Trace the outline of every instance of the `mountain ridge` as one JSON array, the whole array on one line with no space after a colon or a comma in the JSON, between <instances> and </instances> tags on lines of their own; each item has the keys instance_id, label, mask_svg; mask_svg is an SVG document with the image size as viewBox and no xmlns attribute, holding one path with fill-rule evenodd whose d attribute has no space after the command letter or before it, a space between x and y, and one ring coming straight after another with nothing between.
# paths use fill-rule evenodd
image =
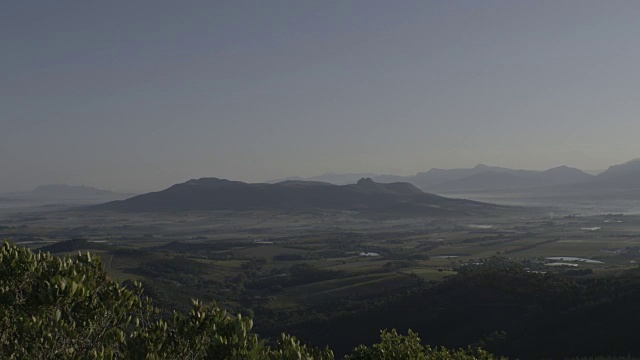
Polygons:
<instances>
[{"instance_id":1,"label":"mountain ridge","mask_svg":"<svg viewBox=\"0 0 640 360\"><path fill-rule=\"evenodd\" d=\"M507 188L519 188L538 187L565 184L576 182L585 181L594 176L579 169L563 165L545 170L532 170L514 169L478 164L471 168L458 168L450 169L432 168L425 172L419 172L414 175L407 176L395 175L377 175L365 176L381 183L400 182L410 183L424 191L431 191L447 189L452 191L467 190L463 184L472 182L474 177L483 178L480 174L488 172L494 174L508 174L512 176L496 176L497 182L491 186L474 184L469 184L474 190L482 190L502 188L498 184L509 181L506 178L511 178L511 183ZM345 174L328 173L307 178L295 177L289 179L303 181L321 181L339 185L343 185L346 179L353 179L360 173ZM473 177L465 181L460 181L469 177ZM454 183L445 186L449 181ZM517 181L513 176L521 179ZM338 182L332 180L342 179Z\"/></svg>"},{"instance_id":2,"label":"mountain ridge","mask_svg":"<svg viewBox=\"0 0 640 360\"><path fill-rule=\"evenodd\" d=\"M97 203L112 200L118 200L133 196L133 194L129 194L100 189L94 187L63 184L48 184L38 186L32 190L26 191L5 193L1 193L0 196L6 201L17 202L15 201L36 203L89 202Z\"/></svg>"},{"instance_id":3,"label":"mountain ridge","mask_svg":"<svg viewBox=\"0 0 640 360\"><path fill-rule=\"evenodd\" d=\"M247 183L215 178L201 178L174 185L162 191L139 195L129 199L94 206L89 209L131 212L193 211L202 210L233 210L276 209L280 210L329 209L356 211L366 213L385 213L397 215L462 216L489 213L503 209L501 206L469 200L453 199L423 192L412 184L404 183L378 183L369 178L362 178L356 184L339 185L317 182L307 182L292 180L272 184L264 183Z\"/></svg>"}]
</instances>

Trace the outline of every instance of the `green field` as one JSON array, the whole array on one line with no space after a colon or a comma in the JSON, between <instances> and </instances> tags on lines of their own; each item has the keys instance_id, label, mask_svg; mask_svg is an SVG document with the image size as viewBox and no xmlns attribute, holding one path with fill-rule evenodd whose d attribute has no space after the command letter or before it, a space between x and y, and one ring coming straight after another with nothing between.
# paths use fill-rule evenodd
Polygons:
<instances>
[{"instance_id":1,"label":"green field","mask_svg":"<svg viewBox=\"0 0 640 360\"><path fill-rule=\"evenodd\" d=\"M561 272L579 269L591 269L594 276L637 267L640 261L640 216L597 216L549 218L537 215L478 219L435 219L425 218L374 220L359 217L356 213L323 211L301 213L239 212L206 212L163 214L86 213L67 211L62 212L11 214L0 220L2 238L36 248L78 238L87 240L78 248L53 250L60 254L89 250L100 256L108 273L119 280L141 280L158 302L187 307L191 298L215 301L232 310L287 317L282 321L292 321L305 311L327 311L332 305L348 309L409 291L421 284L436 283L455 274L461 267L476 266L495 258L521 264L533 272ZM573 261L563 266L549 266L548 257L574 257L599 261L592 263ZM362 256L361 253L374 253L378 256Z\"/></svg>"}]
</instances>

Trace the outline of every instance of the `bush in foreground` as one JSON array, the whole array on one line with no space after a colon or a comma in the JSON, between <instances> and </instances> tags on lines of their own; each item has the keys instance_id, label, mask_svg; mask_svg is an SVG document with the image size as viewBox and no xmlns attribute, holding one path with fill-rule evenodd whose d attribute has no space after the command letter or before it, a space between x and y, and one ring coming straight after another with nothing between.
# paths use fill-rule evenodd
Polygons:
<instances>
[{"instance_id":1,"label":"bush in foreground","mask_svg":"<svg viewBox=\"0 0 640 360\"><path fill-rule=\"evenodd\" d=\"M271 359L334 359L332 350L311 348L300 343L295 337L283 334L271 347L251 331L252 320L239 315L232 316L214 304L206 305L194 300L191 310L186 314L174 312L172 319L163 319L160 310L152 305L149 299L143 296L140 283L129 289L108 278L99 260L88 253L79 255L73 259L56 257L46 253L34 253L29 248L15 246L5 242L0 252L0 357L14 359ZM354 360L418 359L494 359L492 355L478 349L452 350L422 346L417 334L410 331L406 337L393 331L381 333L381 342L370 347L359 346L345 359Z\"/></svg>"}]
</instances>

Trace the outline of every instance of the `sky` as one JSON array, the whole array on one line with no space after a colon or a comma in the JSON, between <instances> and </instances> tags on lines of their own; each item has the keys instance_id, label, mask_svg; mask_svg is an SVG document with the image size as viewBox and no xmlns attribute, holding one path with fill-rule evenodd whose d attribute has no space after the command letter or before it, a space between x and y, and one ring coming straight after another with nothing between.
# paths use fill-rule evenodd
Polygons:
<instances>
[{"instance_id":1,"label":"sky","mask_svg":"<svg viewBox=\"0 0 640 360\"><path fill-rule=\"evenodd\" d=\"M382 0L344 1L209 0L57 1L10 0L3 3L0 21L0 192L28 190L42 184L61 183L127 191L158 190L192 178L215 177L254 182L293 176L310 176L328 172L361 172L407 175L433 168L471 167L479 163L526 169L542 169L563 165L599 170L640 156L640 20L640 0L473 1Z\"/></svg>"}]
</instances>

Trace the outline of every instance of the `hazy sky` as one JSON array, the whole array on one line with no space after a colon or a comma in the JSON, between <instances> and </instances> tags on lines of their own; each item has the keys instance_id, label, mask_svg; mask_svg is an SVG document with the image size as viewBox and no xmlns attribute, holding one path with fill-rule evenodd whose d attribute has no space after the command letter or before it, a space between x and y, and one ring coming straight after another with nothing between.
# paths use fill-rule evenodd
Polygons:
<instances>
[{"instance_id":1,"label":"hazy sky","mask_svg":"<svg viewBox=\"0 0 640 360\"><path fill-rule=\"evenodd\" d=\"M192 178L213 176L254 182L293 175L308 176L328 172L363 172L411 174L434 167L463 167L481 164L538 169L564 164L590 170L640 157L640 0L462 1L388 0L340 1L219 1L124 1L4 0L0 15L0 191L24 190L46 183L64 183L130 190L155 190Z\"/></svg>"}]
</instances>

